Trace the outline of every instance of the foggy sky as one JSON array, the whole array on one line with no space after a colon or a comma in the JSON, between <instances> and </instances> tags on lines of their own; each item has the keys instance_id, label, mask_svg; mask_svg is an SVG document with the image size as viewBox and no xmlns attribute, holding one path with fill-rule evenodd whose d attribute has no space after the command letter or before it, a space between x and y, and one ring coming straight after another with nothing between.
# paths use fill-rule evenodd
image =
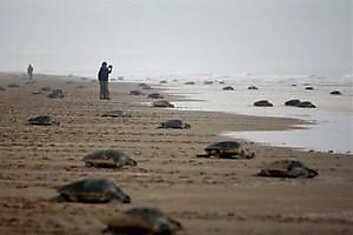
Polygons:
<instances>
[{"instance_id":1,"label":"foggy sky","mask_svg":"<svg viewBox=\"0 0 353 235\"><path fill-rule=\"evenodd\" d=\"M336 76L352 73L353 54L352 15L353 1L347 0L212 0L0 0L0 71L20 71L25 69L28 63L33 63L37 72L76 73L95 74L102 60L106 60L114 65L117 71L122 72L199 73L240 73L247 72L257 74L317 74Z\"/></svg>"}]
</instances>

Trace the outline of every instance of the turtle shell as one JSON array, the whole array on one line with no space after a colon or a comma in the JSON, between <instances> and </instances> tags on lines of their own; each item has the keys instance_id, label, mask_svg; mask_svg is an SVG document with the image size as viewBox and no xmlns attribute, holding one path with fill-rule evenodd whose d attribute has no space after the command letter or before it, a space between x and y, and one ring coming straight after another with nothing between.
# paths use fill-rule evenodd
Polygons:
<instances>
[{"instance_id":1,"label":"turtle shell","mask_svg":"<svg viewBox=\"0 0 353 235\"><path fill-rule=\"evenodd\" d=\"M137 234L166 235L170 235L182 229L181 223L173 219L162 212L156 208L147 208L144 207L140 208L133 208L126 211L120 214L116 217L110 220L107 227L104 232L111 232L115 234L124 234L128 235Z\"/></svg>"},{"instance_id":2,"label":"turtle shell","mask_svg":"<svg viewBox=\"0 0 353 235\"><path fill-rule=\"evenodd\" d=\"M130 196L125 193L117 186L109 180L104 178L91 178L73 182L65 185L57 189L59 196L55 198L57 202L58 201L74 202L95 203L105 203L113 201L120 201L124 203L130 203Z\"/></svg>"},{"instance_id":3,"label":"turtle shell","mask_svg":"<svg viewBox=\"0 0 353 235\"><path fill-rule=\"evenodd\" d=\"M45 115L38 115L32 118L30 118L27 120L28 124L35 125L40 125L47 126L56 124L57 125L59 124L52 116L44 114Z\"/></svg>"},{"instance_id":4,"label":"turtle shell","mask_svg":"<svg viewBox=\"0 0 353 235\"><path fill-rule=\"evenodd\" d=\"M123 110L118 109L114 109L112 110L107 112L101 115L103 117L114 117L112 118L119 117L131 117L131 114L128 112L123 111Z\"/></svg>"},{"instance_id":5,"label":"turtle shell","mask_svg":"<svg viewBox=\"0 0 353 235\"><path fill-rule=\"evenodd\" d=\"M209 144L205 149L205 150L209 156L213 156L221 158L240 159L249 159L254 157L254 153L250 153L247 149L245 149L241 143L236 141L219 141Z\"/></svg>"},{"instance_id":6,"label":"turtle shell","mask_svg":"<svg viewBox=\"0 0 353 235\"><path fill-rule=\"evenodd\" d=\"M105 150L97 151L93 153L86 155L83 159L84 162L87 167L94 167L113 168L118 168L122 167L126 165L131 166L135 166L137 165L137 161L133 159L125 153L119 150L107 149L109 150Z\"/></svg>"},{"instance_id":7,"label":"turtle shell","mask_svg":"<svg viewBox=\"0 0 353 235\"><path fill-rule=\"evenodd\" d=\"M178 119L172 119L159 123L161 124L160 128L166 128L183 129L183 128L187 129L191 127L188 123L184 123L182 120Z\"/></svg>"},{"instance_id":8,"label":"turtle shell","mask_svg":"<svg viewBox=\"0 0 353 235\"><path fill-rule=\"evenodd\" d=\"M305 166L303 163L298 160L294 159L281 159L283 160L278 160L268 164L258 173L258 176L276 177L293 178L312 178L318 175L318 172Z\"/></svg>"},{"instance_id":9,"label":"turtle shell","mask_svg":"<svg viewBox=\"0 0 353 235\"><path fill-rule=\"evenodd\" d=\"M172 108L175 106L168 101L166 100L157 100L159 101L154 101L152 105L154 107L168 107Z\"/></svg>"}]
</instances>

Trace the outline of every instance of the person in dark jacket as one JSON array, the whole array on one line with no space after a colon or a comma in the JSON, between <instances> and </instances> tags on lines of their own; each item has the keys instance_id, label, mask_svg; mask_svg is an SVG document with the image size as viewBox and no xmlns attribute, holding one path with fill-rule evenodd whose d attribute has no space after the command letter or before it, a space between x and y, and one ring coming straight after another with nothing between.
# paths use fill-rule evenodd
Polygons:
<instances>
[{"instance_id":1,"label":"person in dark jacket","mask_svg":"<svg viewBox=\"0 0 353 235\"><path fill-rule=\"evenodd\" d=\"M112 72L112 65L109 65L107 68L107 63L104 61L101 66L98 75L98 79L100 83L100 99L105 99L110 100L110 97L108 87L109 74Z\"/></svg>"},{"instance_id":2,"label":"person in dark jacket","mask_svg":"<svg viewBox=\"0 0 353 235\"><path fill-rule=\"evenodd\" d=\"M27 68L27 77L31 80L32 80L34 68L33 67L30 63Z\"/></svg>"}]
</instances>

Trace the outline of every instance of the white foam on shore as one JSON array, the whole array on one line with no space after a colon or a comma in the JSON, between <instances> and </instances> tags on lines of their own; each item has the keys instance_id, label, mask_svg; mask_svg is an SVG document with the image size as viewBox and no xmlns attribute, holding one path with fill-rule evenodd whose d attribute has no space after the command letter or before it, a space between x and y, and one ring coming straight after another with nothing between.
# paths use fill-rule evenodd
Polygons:
<instances>
[{"instance_id":1,"label":"white foam on shore","mask_svg":"<svg viewBox=\"0 0 353 235\"><path fill-rule=\"evenodd\" d=\"M174 102L179 109L190 110L215 111L250 115L263 116L296 118L301 119L315 123L315 125L310 125L307 129L284 131L260 131L230 132L224 134L239 138L243 138L253 141L276 146L287 146L318 151L328 151L332 150L339 153L353 153L353 89L351 80L331 81L325 81L312 79L304 82L314 87L314 90L304 90L309 85L301 81L288 79L284 80L258 79L228 79L224 85L215 82L211 85L204 85L202 81L196 81L196 85L185 85L181 82L169 83L162 88L167 88L169 93L183 95L187 99L204 101L186 101ZM309 109L284 106L284 102L294 98L311 101L319 108L313 109ZM273 103L275 107L254 107L253 102L262 99L267 99ZM223 91L222 88L226 85L230 85L235 87L235 91ZM342 92L342 96L329 95L332 90L338 90ZM256 85L260 90L248 90L247 87L251 85Z\"/></svg>"}]
</instances>

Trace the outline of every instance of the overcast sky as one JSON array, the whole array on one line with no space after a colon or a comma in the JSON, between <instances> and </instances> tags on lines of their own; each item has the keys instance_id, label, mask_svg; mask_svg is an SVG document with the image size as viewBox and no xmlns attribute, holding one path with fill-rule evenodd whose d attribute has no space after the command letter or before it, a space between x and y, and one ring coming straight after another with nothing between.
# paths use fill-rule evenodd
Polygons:
<instances>
[{"instance_id":1,"label":"overcast sky","mask_svg":"<svg viewBox=\"0 0 353 235\"><path fill-rule=\"evenodd\" d=\"M129 0L0 0L0 71L24 70L28 63L33 63L37 72L76 73L95 74L102 60L106 60L114 65L116 69L122 73L129 72L193 73L239 73L248 72L256 74L317 74L341 76L352 72L353 35L352 30L353 18L352 13L353 1L348 0Z\"/></svg>"}]
</instances>

